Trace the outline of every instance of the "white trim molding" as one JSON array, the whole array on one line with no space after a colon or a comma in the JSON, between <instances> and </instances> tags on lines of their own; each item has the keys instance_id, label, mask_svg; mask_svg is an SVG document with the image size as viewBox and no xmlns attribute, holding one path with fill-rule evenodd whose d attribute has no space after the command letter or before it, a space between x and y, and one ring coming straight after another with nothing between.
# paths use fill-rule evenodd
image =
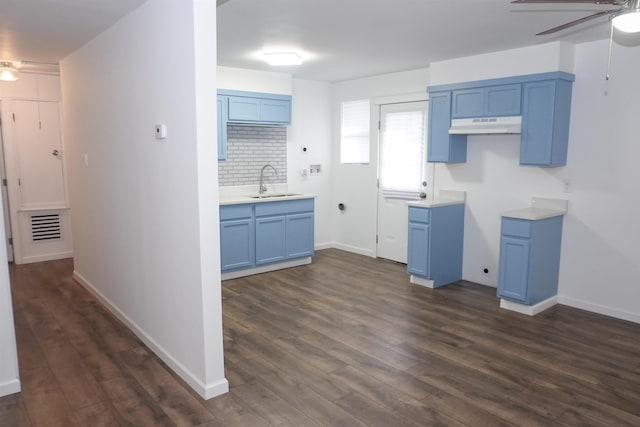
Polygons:
<instances>
[{"instance_id":1,"label":"white trim molding","mask_svg":"<svg viewBox=\"0 0 640 427\"><path fill-rule=\"evenodd\" d=\"M21 384L19 379L15 379L0 384L0 397L2 397L17 393L21 391Z\"/></svg>"},{"instance_id":2,"label":"white trim molding","mask_svg":"<svg viewBox=\"0 0 640 427\"><path fill-rule=\"evenodd\" d=\"M608 316L640 324L640 314L617 309L610 307L564 296L559 296L559 304L568 306L584 310L591 312Z\"/></svg>"},{"instance_id":3,"label":"white trim molding","mask_svg":"<svg viewBox=\"0 0 640 427\"><path fill-rule=\"evenodd\" d=\"M410 275L410 283L429 288L433 289L434 288L435 288L433 280L427 279L413 275Z\"/></svg>"},{"instance_id":4,"label":"white trim molding","mask_svg":"<svg viewBox=\"0 0 640 427\"><path fill-rule=\"evenodd\" d=\"M500 306L501 308L517 312L526 315L533 316L557 304L558 304L558 296L554 296L534 305L527 305L503 299L500 300Z\"/></svg>"}]
</instances>

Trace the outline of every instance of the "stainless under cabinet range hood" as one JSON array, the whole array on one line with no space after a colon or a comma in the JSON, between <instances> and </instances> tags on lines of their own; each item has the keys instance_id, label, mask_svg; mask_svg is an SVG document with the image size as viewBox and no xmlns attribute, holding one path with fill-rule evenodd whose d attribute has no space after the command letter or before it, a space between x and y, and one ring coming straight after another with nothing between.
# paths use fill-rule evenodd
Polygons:
<instances>
[{"instance_id":1,"label":"stainless under cabinet range hood","mask_svg":"<svg viewBox=\"0 0 640 427\"><path fill-rule=\"evenodd\" d=\"M475 134L520 134L522 125L522 116L509 116L507 117L495 117L475 118L453 119L448 134L454 134L472 135Z\"/></svg>"}]
</instances>

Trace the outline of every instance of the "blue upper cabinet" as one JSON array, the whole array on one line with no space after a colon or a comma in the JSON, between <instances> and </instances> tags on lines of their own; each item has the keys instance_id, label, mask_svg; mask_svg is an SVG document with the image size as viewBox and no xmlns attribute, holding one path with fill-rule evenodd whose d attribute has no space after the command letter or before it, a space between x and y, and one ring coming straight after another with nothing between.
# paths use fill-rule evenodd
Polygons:
<instances>
[{"instance_id":1,"label":"blue upper cabinet","mask_svg":"<svg viewBox=\"0 0 640 427\"><path fill-rule=\"evenodd\" d=\"M291 122L291 96L287 95L223 90L219 90L217 94L228 96L228 122L233 123L241 123L263 125L289 125Z\"/></svg>"},{"instance_id":2,"label":"blue upper cabinet","mask_svg":"<svg viewBox=\"0 0 640 427\"><path fill-rule=\"evenodd\" d=\"M490 117L495 116L516 116L521 114L522 84L510 84L508 85L500 85L487 87L484 104L485 114Z\"/></svg>"},{"instance_id":3,"label":"blue upper cabinet","mask_svg":"<svg viewBox=\"0 0 640 427\"><path fill-rule=\"evenodd\" d=\"M521 110L521 94L522 90L520 84L509 84L456 90L452 91L453 100L452 109L452 118L470 118L500 116L510 116L519 115Z\"/></svg>"},{"instance_id":4,"label":"blue upper cabinet","mask_svg":"<svg viewBox=\"0 0 640 427\"><path fill-rule=\"evenodd\" d=\"M228 110L228 96L218 95L217 98L217 121L218 139L217 143L218 149L218 160L226 160L227 156L227 132Z\"/></svg>"},{"instance_id":5,"label":"blue upper cabinet","mask_svg":"<svg viewBox=\"0 0 640 427\"><path fill-rule=\"evenodd\" d=\"M451 122L451 115L452 95L451 91L446 91L442 92L430 92L429 103L428 147L428 162L435 162L455 163L466 162L467 143L467 139L466 135L449 135L449 130Z\"/></svg>"},{"instance_id":6,"label":"blue upper cabinet","mask_svg":"<svg viewBox=\"0 0 640 427\"><path fill-rule=\"evenodd\" d=\"M466 162L466 135L448 135L451 120L461 118L522 116L522 128L520 164L547 167L565 166L567 158L567 153L572 87L575 76L564 71L536 74L429 87L429 113L428 162L458 163Z\"/></svg>"},{"instance_id":7,"label":"blue upper cabinet","mask_svg":"<svg viewBox=\"0 0 640 427\"><path fill-rule=\"evenodd\" d=\"M520 154L520 164L538 166L553 167L566 165L567 159L570 114L572 90L572 82L565 80L547 80L536 82L527 83L523 85L523 109L522 140Z\"/></svg>"}]
</instances>

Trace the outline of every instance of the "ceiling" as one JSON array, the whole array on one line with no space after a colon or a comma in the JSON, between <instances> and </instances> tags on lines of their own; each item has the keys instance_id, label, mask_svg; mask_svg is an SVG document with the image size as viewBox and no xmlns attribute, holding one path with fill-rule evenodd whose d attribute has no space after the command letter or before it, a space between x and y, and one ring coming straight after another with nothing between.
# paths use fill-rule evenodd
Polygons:
<instances>
[{"instance_id":1,"label":"ceiling","mask_svg":"<svg viewBox=\"0 0 640 427\"><path fill-rule=\"evenodd\" d=\"M227 66L285 72L301 78L334 82L367 76L425 67L432 61L502 50L557 40L581 42L609 37L609 27L607 18L598 19L552 36L536 37L536 32L612 7L591 4L571 5L561 4L513 5L506 0L218 0L218 64ZM56 63L91 39L146 0L0 0L0 59ZM261 63L259 53L265 50L294 50L301 53L306 62L302 66L277 68Z\"/></svg>"}]
</instances>

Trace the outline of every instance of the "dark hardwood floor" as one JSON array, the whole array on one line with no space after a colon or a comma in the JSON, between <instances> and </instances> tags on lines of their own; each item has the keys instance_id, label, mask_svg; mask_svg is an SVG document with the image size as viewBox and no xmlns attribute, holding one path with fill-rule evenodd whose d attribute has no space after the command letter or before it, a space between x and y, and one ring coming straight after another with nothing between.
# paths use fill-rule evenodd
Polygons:
<instances>
[{"instance_id":1,"label":"dark hardwood floor","mask_svg":"<svg viewBox=\"0 0 640 427\"><path fill-rule=\"evenodd\" d=\"M536 426L640 426L640 325L558 305L533 318L499 309L494 289L462 281L433 291L410 284L403 265L333 250L319 251L311 265L223 282L223 298L226 373L231 393L206 401L198 397L132 334L71 278L71 259L10 267L23 392L0 399L0 426L358 426Z\"/></svg>"}]
</instances>

